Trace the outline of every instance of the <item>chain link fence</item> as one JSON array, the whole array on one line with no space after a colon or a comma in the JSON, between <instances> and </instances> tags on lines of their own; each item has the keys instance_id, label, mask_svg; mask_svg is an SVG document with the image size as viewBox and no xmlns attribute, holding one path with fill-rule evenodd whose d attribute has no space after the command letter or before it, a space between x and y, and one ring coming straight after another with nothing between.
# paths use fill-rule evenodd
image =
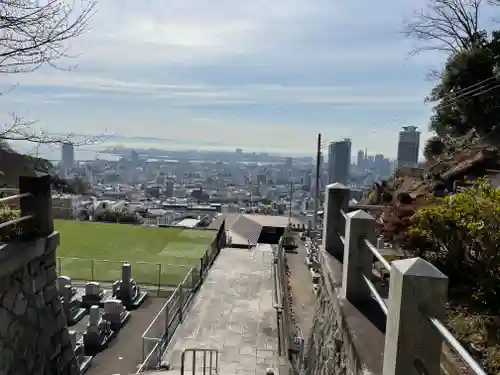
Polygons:
<instances>
[{"instance_id":1,"label":"chain link fence","mask_svg":"<svg viewBox=\"0 0 500 375\"><path fill-rule=\"evenodd\" d=\"M121 280L123 264L127 263L131 264L132 270L132 276L137 283L146 286L150 286L160 288L174 287L179 284L192 267L188 265L168 264L141 262L130 262L125 260L121 261L104 260L73 258L57 257L57 267L58 275L63 275L71 277L76 282L98 281L104 283L112 283L117 280Z\"/></svg>"},{"instance_id":2,"label":"chain link fence","mask_svg":"<svg viewBox=\"0 0 500 375\"><path fill-rule=\"evenodd\" d=\"M197 266L190 269L174 291L150 325L142 335L143 349L143 361L137 373L148 370L158 369L167 348L178 327L182 322L196 291L198 290L221 249L225 246L226 240L224 228L222 227L211 245L200 259Z\"/></svg>"}]
</instances>

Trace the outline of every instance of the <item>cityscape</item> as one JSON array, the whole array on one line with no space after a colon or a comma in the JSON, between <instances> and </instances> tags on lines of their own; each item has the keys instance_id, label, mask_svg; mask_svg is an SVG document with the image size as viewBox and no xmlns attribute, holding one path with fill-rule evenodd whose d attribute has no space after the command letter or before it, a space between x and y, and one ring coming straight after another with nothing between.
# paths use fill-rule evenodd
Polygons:
<instances>
[{"instance_id":1,"label":"cityscape","mask_svg":"<svg viewBox=\"0 0 500 375\"><path fill-rule=\"evenodd\" d=\"M500 0L428 0L371 2L366 0L344 2L292 0L266 1L147 0L0 1L0 315L0 375L500 375L500 93Z\"/></svg>"},{"instance_id":2,"label":"cityscape","mask_svg":"<svg viewBox=\"0 0 500 375\"><path fill-rule=\"evenodd\" d=\"M265 153L247 153L241 148L233 152L206 152L111 148L101 151L118 157L118 161L109 161L101 158L94 160L75 160L75 146L70 143L62 144L60 161L55 169L59 176L71 184L75 179L83 183L87 190L81 192L94 197L94 207L100 206L99 200L103 200L113 207L121 207L125 204L138 212L144 212L144 207L148 208L148 222L171 224L175 221L185 223L173 208L177 206L220 205L220 212L272 213L278 215L293 213L312 219L323 203L322 193L327 185L338 182L350 187L352 199L360 201L375 182L389 179L395 169L403 167L417 167L419 152L419 133L416 127L408 126L399 132L397 160L390 160L381 154L371 155L368 150L360 150L353 156L352 143L349 138L322 146L319 161L311 157L276 156ZM72 202L61 204L73 208L63 214L69 217L79 217L82 207L88 204L88 196L79 198L69 195L65 198ZM200 220L208 215L204 213L195 217ZM316 183L321 194L316 198ZM58 197L58 202L62 201L63 197ZM189 215L197 215L194 210ZM317 167L320 174L316 177Z\"/></svg>"}]
</instances>

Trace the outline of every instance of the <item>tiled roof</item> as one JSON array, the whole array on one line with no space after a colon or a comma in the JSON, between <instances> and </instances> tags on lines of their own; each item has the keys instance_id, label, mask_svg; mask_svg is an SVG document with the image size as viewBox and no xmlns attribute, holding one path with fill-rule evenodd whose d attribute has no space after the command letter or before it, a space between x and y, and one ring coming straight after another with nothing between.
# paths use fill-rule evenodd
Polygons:
<instances>
[{"instance_id":1,"label":"tiled roof","mask_svg":"<svg viewBox=\"0 0 500 375\"><path fill-rule=\"evenodd\" d=\"M253 214L237 214L232 213L228 214L221 214L211 223L210 227L217 230L220 226L223 220L225 220L225 228L231 238L233 244L238 245L246 245L255 246L257 243L263 227L286 227L288 224L288 217L284 216L277 216Z\"/></svg>"}]
</instances>

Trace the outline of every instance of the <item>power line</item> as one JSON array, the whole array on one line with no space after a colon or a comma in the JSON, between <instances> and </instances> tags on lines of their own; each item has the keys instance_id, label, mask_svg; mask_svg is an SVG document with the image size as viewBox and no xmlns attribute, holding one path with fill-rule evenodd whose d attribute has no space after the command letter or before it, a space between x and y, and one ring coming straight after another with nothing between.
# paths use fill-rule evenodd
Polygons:
<instances>
[{"instance_id":1,"label":"power line","mask_svg":"<svg viewBox=\"0 0 500 375\"><path fill-rule=\"evenodd\" d=\"M447 100L451 97L453 97L457 98L457 95L461 96L466 92L471 91L475 91L481 87L476 87L481 85L482 86L486 87L489 85L484 85L485 83L499 78L495 75L480 81L476 83L448 94L444 96L441 100Z\"/></svg>"},{"instance_id":2,"label":"power line","mask_svg":"<svg viewBox=\"0 0 500 375\"><path fill-rule=\"evenodd\" d=\"M451 107L462 101L464 101L473 97L476 97L483 94L491 91L495 89L500 88L500 83L497 84L489 88L461 98L457 98L457 100L455 100L449 103L443 104L439 104L434 108L439 109L443 109Z\"/></svg>"}]
</instances>

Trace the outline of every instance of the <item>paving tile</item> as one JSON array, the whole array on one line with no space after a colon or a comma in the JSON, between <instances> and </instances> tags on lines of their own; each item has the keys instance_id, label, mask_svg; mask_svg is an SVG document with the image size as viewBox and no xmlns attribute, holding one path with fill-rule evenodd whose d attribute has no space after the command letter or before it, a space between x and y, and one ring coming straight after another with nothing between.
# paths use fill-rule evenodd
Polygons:
<instances>
[{"instance_id":1,"label":"paving tile","mask_svg":"<svg viewBox=\"0 0 500 375\"><path fill-rule=\"evenodd\" d=\"M211 348L220 350L220 360L219 373L231 375L249 375L264 374L267 367L274 367L277 348L277 336L276 313L273 306L272 289L272 255L269 245L262 245L251 251L233 248L223 249L209 273L183 323L178 330L169 351L165 357L175 368L180 368L180 354L184 348ZM201 360L197 358L196 368Z\"/></svg>"}]
</instances>

